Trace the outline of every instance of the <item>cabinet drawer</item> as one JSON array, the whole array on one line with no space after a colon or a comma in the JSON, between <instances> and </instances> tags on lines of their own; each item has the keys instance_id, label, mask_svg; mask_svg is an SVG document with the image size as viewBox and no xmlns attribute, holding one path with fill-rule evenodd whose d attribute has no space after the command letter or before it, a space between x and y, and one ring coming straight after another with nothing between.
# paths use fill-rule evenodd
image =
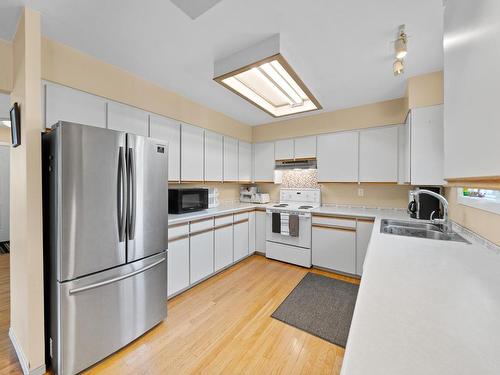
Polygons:
<instances>
[{"instance_id":1,"label":"cabinet drawer","mask_svg":"<svg viewBox=\"0 0 500 375\"><path fill-rule=\"evenodd\" d=\"M191 233L204 230L207 229L213 228L214 224L214 218L212 217L210 218L203 219L192 221L191 220L190 227L190 231Z\"/></svg>"},{"instance_id":2,"label":"cabinet drawer","mask_svg":"<svg viewBox=\"0 0 500 375\"><path fill-rule=\"evenodd\" d=\"M187 235L189 232L189 225L188 223L184 223L182 224L174 224L168 227L168 236L169 240L170 240L183 236Z\"/></svg>"},{"instance_id":3,"label":"cabinet drawer","mask_svg":"<svg viewBox=\"0 0 500 375\"><path fill-rule=\"evenodd\" d=\"M223 225L230 224L233 222L233 215L231 214L227 214L229 215L224 215L217 217L215 217L215 227Z\"/></svg>"},{"instance_id":4,"label":"cabinet drawer","mask_svg":"<svg viewBox=\"0 0 500 375\"><path fill-rule=\"evenodd\" d=\"M248 219L249 217L249 213L247 212L241 212L243 213L238 213L234 214L234 222L240 221L241 220Z\"/></svg>"},{"instance_id":5,"label":"cabinet drawer","mask_svg":"<svg viewBox=\"0 0 500 375\"><path fill-rule=\"evenodd\" d=\"M316 224L320 224L327 225L344 227L349 228L356 228L356 220L353 218L348 218L337 216L317 215L312 216L312 221L313 225Z\"/></svg>"}]
</instances>

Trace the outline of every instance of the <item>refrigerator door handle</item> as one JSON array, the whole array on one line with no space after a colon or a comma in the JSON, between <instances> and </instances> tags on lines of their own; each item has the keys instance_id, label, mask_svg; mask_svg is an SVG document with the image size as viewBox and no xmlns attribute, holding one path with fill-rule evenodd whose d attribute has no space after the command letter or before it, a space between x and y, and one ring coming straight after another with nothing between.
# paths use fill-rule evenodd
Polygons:
<instances>
[{"instance_id":1,"label":"refrigerator door handle","mask_svg":"<svg viewBox=\"0 0 500 375\"><path fill-rule=\"evenodd\" d=\"M136 208L136 175L135 162L134 149L129 147L128 158L128 196L129 222L128 234L129 240L133 240L135 236Z\"/></svg>"},{"instance_id":2,"label":"refrigerator door handle","mask_svg":"<svg viewBox=\"0 0 500 375\"><path fill-rule=\"evenodd\" d=\"M117 190L117 206L118 222L119 242L124 242L125 238L126 220L126 200L127 192L126 194L127 186L126 175L126 171L125 154L124 147L119 147L118 177Z\"/></svg>"},{"instance_id":3,"label":"refrigerator door handle","mask_svg":"<svg viewBox=\"0 0 500 375\"><path fill-rule=\"evenodd\" d=\"M107 285L112 283L117 282L144 272L152 268L165 261L165 258L163 258L147 266L140 269L124 275L116 277L96 283L82 287L69 290L69 294L72 295L88 290L93 289Z\"/></svg>"}]
</instances>

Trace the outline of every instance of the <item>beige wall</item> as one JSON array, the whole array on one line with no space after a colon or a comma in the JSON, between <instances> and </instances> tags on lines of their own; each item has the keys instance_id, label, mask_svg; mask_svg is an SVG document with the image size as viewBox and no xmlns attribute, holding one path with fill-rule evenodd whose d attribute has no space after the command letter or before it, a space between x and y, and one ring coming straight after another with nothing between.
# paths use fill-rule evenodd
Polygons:
<instances>
[{"instance_id":1,"label":"beige wall","mask_svg":"<svg viewBox=\"0 0 500 375\"><path fill-rule=\"evenodd\" d=\"M410 187L406 185L364 184L339 183L321 183L322 204L327 204L350 205L372 207L397 208L406 208L408 204L408 192ZM263 192L269 193L272 201L279 201L279 193L280 185L276 185L271 183L257 184ZM359 198L358 194L358 188L364 189L364 196Z\"/></svg>"},{"instance_id":2,"label":"beige wall","mask_svg":"<svg viewBox=\"0 0 500 375\"><path fill-rule=\"evenodd\" d=\"M41 126L41 37L39 13L26 8L21 16L13 43L14 68L11 101L20 103L22 123L20 147L11 149L10 200L10 237L11 245L10 268L11 306L10 328L12 335L26 359L30 371L44 366L44 321L42 223L41 136L40 132Z\"/></svg>"},{"instance_id":3,"label":"beige wall","mask_svg":"<svg viewBox=\"0 0 500 375\"><path fill-rule=\"evenodd\" d=\"M251 141L252 133L251 127L222 114L131 74L115 66L105 63L79 51L44 37L42 37L42 78L46 80L61 84L130 105L184 122L199 126L246 141Z\"/></svg>"},{"instance_id":4,"label":"beige wall","mask_svg":"<svg viewBox=\"0 0 500 375\"><path fill-rule=\"evenodd\" d=\"M452 220L476 233L494 243L500 246L500 215L486 211L462 205L457 202L457 188L446 188L446 197L449 202L449 215Z\"/></svg>"},{"instance_id":5,"label":"beige wall","mask_svg":"<svg viewBox=\"0 0 500 375\"><path fill-rule=\"evenodd\" d=\"M408 78L406 94L407 105L409 109L426 106L441 104L444 102L443 71L439 71L423 75Z\"/></svg>"},{"instance_id":6,"label":"beige wall","mask_svg":"<svg viewBox=\"0 0 500 375\"><path fill-rule=\"evenodd\" d=\"M397 99L350 108L293 119L272 123L260 125L253 128L253 141L255 142L319 134L339 131L365 128L377 126L403 123L405 119L407 111L404 98Z\"/></svg>"},{"instance_id":7,"label":"beige wall","mask_svg":"<svg viewBox=\"0 0 500 375\"><path fill-rule=\"evenodd\" d=\"M10 93L12 89L12 78L13 68L12 66L13 60L12 43L4 40L0 39L0 92Z\"/></svg>"}]
</instances>

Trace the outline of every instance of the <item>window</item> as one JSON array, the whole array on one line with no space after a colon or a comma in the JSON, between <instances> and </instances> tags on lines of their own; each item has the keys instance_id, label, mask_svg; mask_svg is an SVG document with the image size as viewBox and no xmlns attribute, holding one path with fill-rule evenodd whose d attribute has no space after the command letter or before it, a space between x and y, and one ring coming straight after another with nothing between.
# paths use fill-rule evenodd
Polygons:
<instances>
[{"instance_id":1,"label":"window","mask_svg":"<svg viewBox=\"0 0 500 375\"><path fill-rule=\"evenodd\" d=\"M467 188L457 188L458 197L458 201L460 204L476 208L495 213L500 214L500 190L475 189Z\"/></svg>"}]
</instances>

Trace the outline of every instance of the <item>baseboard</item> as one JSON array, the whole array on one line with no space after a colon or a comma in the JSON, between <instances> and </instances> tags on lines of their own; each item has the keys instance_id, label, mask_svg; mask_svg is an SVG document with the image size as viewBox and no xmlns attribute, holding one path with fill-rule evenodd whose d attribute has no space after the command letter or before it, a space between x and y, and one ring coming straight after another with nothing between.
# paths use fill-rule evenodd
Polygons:
<instances>
[{"instance_id":1,"label":"baseboard","mask_svg":"<svg viewBox=\"0 0 500 375\"><path fill-rule=\"evenodd\" d=\"M41 375L45 374L46 370L45 364L42 365L30 371L29 366L29 362L24 353L11 327L9 329L9 337L13 345L19 361L24 374L27 375Z\"/></svg>"}]
</instances>

